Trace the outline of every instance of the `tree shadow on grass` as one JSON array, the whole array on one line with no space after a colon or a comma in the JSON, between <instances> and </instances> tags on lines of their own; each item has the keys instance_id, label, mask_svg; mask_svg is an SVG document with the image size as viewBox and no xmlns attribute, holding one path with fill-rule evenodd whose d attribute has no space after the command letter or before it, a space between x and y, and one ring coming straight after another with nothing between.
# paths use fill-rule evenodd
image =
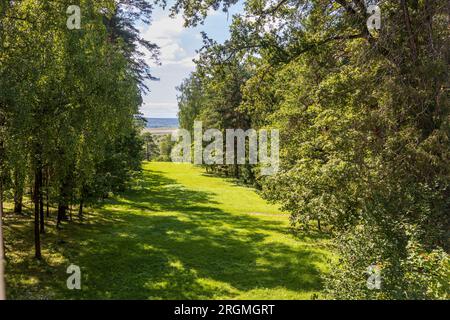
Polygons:
<instances>
[{"instance_id":1,"label":"tree shadow on grass","mask_svg":"<svg viewBox=\"0 0 450 320\"><path fill-rule=\"evenodd\" d=\"M36 271L37 283L55 292L57 297L63 298L118 299L199 299L234 298L249 291L277 289L308 293L319 291L321 286L319 265L325 262L324 253L310 246L303 247L291 237L288 244L270 237L290 237L285 224L280 221L265 221L252 216L238 215L222 211L213 199L214 194L186 189L175 180L167 178L163 173L145 171L144 176L135 189L115 199L109 200L104 208L100 209L93 222L82 226L72 225L67 229L66 242L56 249L64 256L64 263L70 262L80 266L82 271L82 291L70 291L65 288L65 266L62 262L58 270L58 275L51 279ZM20 264L25 262L17 262L16 268L24 268ZM283 297L270 296L275 299Z\"/></svg>"},{"instance_id":2,"label":"tree shadow on grass","mask_svg":"<svg viewBox=\"0 0 450 320\"><path fill-rule=\"evenodd\" d=\"M137 185L132 191L122 194L120 197L107 201L107 204L114 205L128 205L132 210L151 211L180 211L189 209L189 208L203 204L218 204L210 198L214 195L213 194L204 192L190 190L184 187L176 181L165 176L163 172L155 171L144 171L141 179L137 181Z\"/></svg>"},{"instance_id":3,"label":"tree shadow on grass","mask_svg":"<svg viewBox=\"0 0 450 320\"><path fill-rule=\"evenodd\" d=\"M281 243L263 243L266 236L260 232L236 233L228 229L213 230L190 221L183 221L176 217L155 215L156 216L132 216L127 217L131 226L119 228L114 232L99 234L97 230L91 230L95 233L82 245L91 249L81 251L74 261L81 266L86 275L84 281L82 297L93 298L149 299L208 299L226 296L230 298L240 293L259 288L284 288L294 291L320 291L320 274L314 263L322 260L321 253L309 249L297 250ZM141 226L136 228L131 225Z\"/></svg>"}]
</instances>

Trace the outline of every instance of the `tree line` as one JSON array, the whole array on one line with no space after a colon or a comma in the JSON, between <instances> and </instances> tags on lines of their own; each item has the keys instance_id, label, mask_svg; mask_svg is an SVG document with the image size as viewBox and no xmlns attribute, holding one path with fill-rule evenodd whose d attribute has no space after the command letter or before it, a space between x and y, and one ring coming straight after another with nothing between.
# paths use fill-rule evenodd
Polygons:
<instances>
[{"instance_id":1,"label":"tree line","mask_svg":"<svg viewBox=\"0 0 450 320\"><path fill-rule=\"evenodd\" d=\"M317 229L330 235L337 255L324 282L327 295L340 299L449 299L450 201L450 116L448 76L449 64L449 2L437 0L382 1L378 4L381 11L381 30L374 30L367 22L370 15L366 2L359 0L247 0L244 13L234 16L230 29L231 37L224 43L218 43L204 34L204 45L196 62L196 70L179 86L180 126L191 130L195 120L203 121L204 127L221 129L236 128L246 129L279 128L281 137L280 172L272 177L261 177L258 166L212 165L208 170L233 176L260 188L262 195L290 213L293 228L303 230ZM237 2L233 0L178 0L172 9L174 14L183 9L187 25L196 25L202 22L210 9L227 9ZM381 284L377 289L366 283L373 276L380 276Z\"/></svg>"},{"instance_id":2,"label":"tree line","mask_svg":"<svg viewBox=\"0 0 450 320\"><path fill-rule=\"evenodd\" d=\"M141 131L144 123L138 111L142 101L141 94L146 91L145 81L153 79L141 50L146 50L150 57L156 61L159 50L157 46L141 38L135 26L136 22L149 23L153 7L149 1L137 0L83 0L77 1L82 13L81 29L69 30L66 24L68 18L66 11L73 1L64 0L46 1L24 0L18 1L0 0L0 215L4 214L3 201L14 202L14 214L24 214L24 199L30 196L34 221L35 258L41 259L41 235L46 232L47 221L53 218L53 207L56 212L56 223L58 228L72 217L72 207L76 206L78 219L82 219L85 206L99 201L113 192L124 190L135 173L139 171L143 155Z\"/></svg>"}]
</instances>

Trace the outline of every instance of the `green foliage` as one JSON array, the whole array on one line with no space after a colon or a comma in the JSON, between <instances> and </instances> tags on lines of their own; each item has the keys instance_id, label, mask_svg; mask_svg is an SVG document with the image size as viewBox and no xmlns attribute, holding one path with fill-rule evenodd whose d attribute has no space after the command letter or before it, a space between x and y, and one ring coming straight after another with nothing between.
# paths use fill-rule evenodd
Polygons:
<instances>
[{"instance_id":1,"label":"green foliage","mask_svg":"<svg viewBox=\"0 0 450 320\"><path fill-rule=\"evenodd\" d=\"M450 207L450 106L448 96L448 9L444 1L384 1L380 3L383 27L380 31L368 30L366 4L359 0L292 0L288 1L246 0L244 13L233 18L230 39L221 45L204 35L204 44L195 71L179 88L180 120L183 127L191 130L195 120L201 120L206 128L277 128L281 130L281 171L272 177L259 177L257 166L208 166L206 170L233 176L261 187L264 196L291 214L291 225L298 230L311 229L314 223L333 238L338 256L325 283L327 294L337 299L448 299ZM146 0L127 1L138 13L129 13L116 0L80 1L87 7L83 31L68 32L62 14L70 1L44 2L24 1L0 1L0 181L7 194L19 199L26 184L34 184L35 217L38 223L44 173L46 195L58 203L62 214L69 203L102 197L126 188L127 182L139 168L144 140L151 145L154 138L140 135L136 117L141 101L140 90L145 90L144 79L153 79L136 48L141 45L157 56L157 47L141 39L132 24L138 19L149 20L152 7ZM177 0L171 9L174 14L182 11L187 25L200 24L211 9L228 9L236 0ZM367 269L374 265L381 274L381 289L371 290L367 285ZM167 135L160 140L159 160L169 161L173 144Z\"/></svg>"},{"instance_id":2,"label":"green foliage","mask_svg":"<svg viewBox=\"0 0 450 320\"><path fill-rule=\"evenodd\" d=\"M245 14L234 17L229 41L219 44L205 37L206 47L198 63L197 71L200 76L204 74L202 91L214 88L206 101L190 98L203 106L194 113L209 119L227 119L229 108L211 107L215 100L221 107L237 100L233 114L241 114L254 128L275 127L281 130L281 171L269 178L255 177L262 187L264 196L291 213L291 224L302 229L311 229L312 222L319 221L322 228L334 237L340 257L326 283L328 293L336 298L429 299L448 299L448 263L450 219L450 108L448 96L448 30L446 23L448 12L443 2L384 1L381 5L382 29L378 32L367 29L366 5L361 1L282 1L248 0L245 7ZM384 285L378 290L368 290L366 269L375 264L381 268ZM237 65L251 73L237 86L227 80L235 75L232 70ZM217 8L217 2L201 1L195 5L190 1L177 1L181 7ZM201 12L188 14L187 23L194 24L203 17ZM230 100L229 92L237 88L236 100ZM215 70L226 76L217 76L209 70ZM225 7L232 2L224 1Z\"/></svg>"},{"instance_id":3,"label":"green foliage","mask_svg":"<svg viewBox=\"0 0 450 320\"><path fill-rule=\"evenodd\" d=\"M212 129L219 129L225 137L225 130L234 128L246 130L251 127L250 117L246 113L241 110L242 94L241 89L244 83L250 78L252 70L246 61L242 61L237 57L228 61L224 64L217 63L214 53L219 47L215 44L203 53L196 72L192 73L190 77L177 89L180 91L179 102L179 115L181 127L186 129L193 133L194 121L201 121L205 130ZM231 165L210 165L205 167L210 171L228 176L233 176L250 184L255 182L252 166L241 167L238 165ZM226 142L224 141L224 149Z\"/></svg>"},{"instance_id":4,"label":"green foliage","mask_svg":"<svg viewBox=\"0 0 450 320\"><path fill-rule=\"evenodd\" d=\"M325 282L328 289L327 293L338 299L442 299L447 300L449 296L449 256L441 249L427 250L420 243L413 239L408 241L404 250L398 252L398 247L393 245L392 241L386 241L387 237L383 229L375 230L363 225L356 227L354 232L341 235L338 240L338 244L340 258L326 277ZM374 266L379 270L381 290L371 289L366 285L370 275L369 266Z\"/></svg>"},{"instance_id":5,"label":"green foliage","mask_svg":"<svg viewBox=\"0 0 450 320\"><path fill-rule=\"evenodd\" d=\"M141 137L144 142L144 155L146 160L149 161L153 160L157 158L159 153L158 141L156 136L149 132L144 132L141 136Z\"/></svg>"},{"instance_id":6,"label":"green foliage","mask_svg":"<svg viewBox=\"0 0 450 320\"><path fill-rule=\"evenodd\" d=\"M165 135L159 138L159 156L157 157L157 161L164 162L171 162L171 157L172 149L175 144L172 140L171 135Z\"/></svg>"},{"instance_id":7,"label":"green foliage","mask_svg":"<svg viewBox=\"0 0 450 320\"><path fill-rule=\"evenodd\" d=\"M145 89L145 81L153 78L138 48L145 48L155 60L158 53L157 46L141 38L133 25L139 21L148 22L153 7L149 1L136 0L125 3L109 0L94 1L84 0L79 2L82 12L82 30L69 30L66 25L67 17L65 13L72 1L23 1L0 1L0 125L1 131L0 144L5 147L0 156L3 165L0 171L0 177L7 179L6 194L13 196L18 209L28 185L35 196L34 202L36 227L41 223L40 232L45 232L44 197L47 207L58 205L58 226L65 219L69 205L80 204L80 217L84 202L95 202L111 192L124 189L135 173L140 171L143 141L140 137L141 126L138 121L139 107L142 102L141 94ZM39 231L35 234L36 246L36 257L40 258Z\"/></svg>"}]
</instances>

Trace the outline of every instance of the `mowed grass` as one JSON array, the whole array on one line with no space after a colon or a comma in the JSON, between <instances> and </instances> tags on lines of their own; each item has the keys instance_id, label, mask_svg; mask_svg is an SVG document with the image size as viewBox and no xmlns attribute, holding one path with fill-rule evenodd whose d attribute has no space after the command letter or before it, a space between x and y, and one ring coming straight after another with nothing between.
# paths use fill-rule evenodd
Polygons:
<instances>
[{"instance_id":1,"label":"mowed grass","mask_svg":"<svg viewBox=\"0 0 450 320\"><path fill-rule=\"evenodd\" d=\"M7 270L8 298L13 299L309 299L320 294L322 286L321 276L327 269L327 262L330 257L326 240L316 235L295 235L290 232L288 216L263 200L253 189L236 185L233 181L205 175L203 170L192 165L165 163L145 163L142 177L129 192L108 200L99 208L89 208L85 222L75 221L65 225L63 230L57 231L52 222L47 227L47 234L43 236L43 261L33 260L32 221L30 216L19 217L10 214L5 217L6 243L8 259ZM82 273L82 291L71 291L66 288L66 269L71 263L80 266Z\"/></svg>"}]
</instances>

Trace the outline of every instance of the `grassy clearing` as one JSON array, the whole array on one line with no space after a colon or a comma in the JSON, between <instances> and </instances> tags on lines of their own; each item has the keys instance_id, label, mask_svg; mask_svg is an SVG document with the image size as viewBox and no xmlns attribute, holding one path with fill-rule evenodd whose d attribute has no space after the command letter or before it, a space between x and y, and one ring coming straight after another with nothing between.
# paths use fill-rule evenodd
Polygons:
<instances>
[{"instance_id":1,"label":"grassy clearing","mask_svg":"<svg viewBox=\"0 0 450 320\"><path fill-rule=\"evenodd\" d=\"M8 214L5 220L8 262L7 273L8 294L10 299L225 299L308 299L321 291L321 273L326 272L326 262L330 255L326 249L326 241L316 236L294 236L289 232L287 215L283 214L260 198L254 190L234 184L230 181L205 175L202 170L190 165L165 163L145 163L142 180L137 181L132 191L108 200L100 208L92 209L83 224L78 221L65 225L64 230L59 231L50 223L43 239L43 261L35 261L32 257L32 219L28 216L19 217ZM66 269L70 263L80 266L82 271L82 291L71 291L66 289Z\"/></svg>"}]
</instances>

